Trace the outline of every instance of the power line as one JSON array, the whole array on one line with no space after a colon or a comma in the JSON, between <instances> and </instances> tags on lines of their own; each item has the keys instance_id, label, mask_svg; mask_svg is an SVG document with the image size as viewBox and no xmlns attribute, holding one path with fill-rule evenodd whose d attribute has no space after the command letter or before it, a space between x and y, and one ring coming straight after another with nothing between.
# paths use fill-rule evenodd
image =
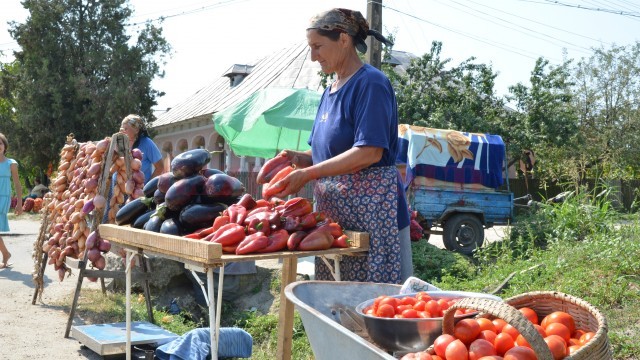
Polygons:
<instances>
[{"instance_id":1,"label":"power line","mask_svg":"<svg viewBox=\"0 0 640 360\"><path fill-rule=\"evenodd\" d=\"M516 24L512 22L499 17L495 16L474 8L461 4L454 0L449 0L449 1L467 8L472 10L473 12L455 8L448 4L445 5L479 18L483 18L474 13L483 14L501 21L506 23L523 29L531 33L527 33L520 30L511 26L501 25L491 20L484 19L496 25L505 27L519 32L524 34L553 44L558 46L562 46L547 39L546 38L552 39L567 44L572 47L576 50L586 54L590 54L591 49L580 46L572 43L538 31Z\"/></svg>"},{"instance_id":2,"label":"power line","mask_svg":"<svg viewBox=\"0 0 640 360\"><path fill-rule=\"evenodd\" d=\"M619 10L603 8L597 8L587 7L580 5L569 4L565 3L555 0L543 0L547 3L554 5L576 8L584 10L603 12L614 14L627 16L640 18L640 13L636 12L631 12ZM537 1L529 1L531 2L535 2ZM526 0L520 0L523 1L528 1Z\"/></svg>"},{"instance_id":3,"label":"power line","mask_svg":"<svg viewBox=\"0 0 640 360\"><path fill-rule=\"evenodd\" d=\"M611 45L611 44L591 37L581 34L557 27L533 20L514 14L483 4L477 2L472 0L465 0L480 6L486 7L492 10L496 11L525 20L531 22L560 31L587 39L601 43L607 45Z\"/></svg>"},{"instance_id":4,"label":"power line","mask_svg":"<svg viewBox=\"0 0 640 360\"><path fill-rule=\"evenodd\" d=\"M429 24L436 27L467 37L494 47L526 57L530 59L536 60L539 56L536 54L523 49L520 49L508 44L506 44L491 40L483 39L474 35L450 28L427 20L423 19L419 17L388 6L382 5L385 9L393 11L405 16L410 17L415 19ZM524 53L528 53L534 56L530 56Z\"/></svg>"}]
</instances>

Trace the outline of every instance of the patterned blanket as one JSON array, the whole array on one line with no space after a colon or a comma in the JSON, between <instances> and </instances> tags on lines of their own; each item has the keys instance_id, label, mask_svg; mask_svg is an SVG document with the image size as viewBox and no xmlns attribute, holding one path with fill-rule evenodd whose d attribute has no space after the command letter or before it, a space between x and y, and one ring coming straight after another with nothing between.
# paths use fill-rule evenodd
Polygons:
<instances>
[{"instance_id":1,"label":"patterned blanket","mask_svg":"<svg viewBox=\"0 0 640 360\"><path fill-rule=\"evenodd\" d=\"M407 187L415 177L425 177L453 183L480 184L487 187L496 188L503 184L503 171L505 151L505 145L501 137L497 135L471 133L414 126L399 124L399 149L397 163L406 165L406 174L405 183Z\"/></svg>"}]
</instances>

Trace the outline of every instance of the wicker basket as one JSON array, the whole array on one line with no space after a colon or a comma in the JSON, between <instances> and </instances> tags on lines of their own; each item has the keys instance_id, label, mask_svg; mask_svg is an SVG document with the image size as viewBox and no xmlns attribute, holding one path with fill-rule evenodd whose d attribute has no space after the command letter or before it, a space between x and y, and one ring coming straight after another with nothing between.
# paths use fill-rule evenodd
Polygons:
<instances>
[{"instance_id":1,"label":"wicker basket","mask_svg":"<svg viewBox=\"0 0 640 360\"><path fill-rule=\"evenodd\" d=\"M528 307L534 310L541 319L545 316L555 311L564 311L573 316L577 328L595 332L595 336L585 345L572 355L565 357L565 360L608 360L613 359L608 340L606 319L597 309L585 301L567 294L556 292L530 292L507 299L503 302L477 298L465 298L458 301L445 312L443 319L443 334L453 334L455 310L464 308L477 310L481 312L480 316L492 318L500 318L515 327L528 342L536 353L539 360L553 360L553 357L545 342L533 325L517 308Z\"/></svg>"}]
</instances>

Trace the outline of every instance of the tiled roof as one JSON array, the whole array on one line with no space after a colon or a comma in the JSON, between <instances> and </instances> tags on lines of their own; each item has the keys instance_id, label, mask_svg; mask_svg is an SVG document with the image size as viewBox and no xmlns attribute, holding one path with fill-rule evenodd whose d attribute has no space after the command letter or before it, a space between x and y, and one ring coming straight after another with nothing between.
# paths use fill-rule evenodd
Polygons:
<instances>
[{"instance_id":1,"label":"tiled roof","mask_svg":"<svg viewBox=\"0 0 640 360\"><path fill-rule=\"evenodd\" d=\"M223 74L208 85L162 114L152 123L152 127L160 127L218 112L245 99L257 90L268 87L282 87L305 88L321 91L319 72L320 68L319 64L311 61L309 48L306 41L289 48L282 49L249 65L249 73L243 81L235 87L231 87L230 79ZM226 73L232 72L239 66L233 65Z\"/></svg>"}]
</instances>

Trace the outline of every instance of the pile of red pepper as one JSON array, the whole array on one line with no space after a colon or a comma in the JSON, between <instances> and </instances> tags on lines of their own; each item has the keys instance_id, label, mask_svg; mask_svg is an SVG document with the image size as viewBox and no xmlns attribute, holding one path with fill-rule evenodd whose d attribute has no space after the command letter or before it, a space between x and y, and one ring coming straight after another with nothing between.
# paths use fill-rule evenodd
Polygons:
<instances>
[{"instance_id":1,"label":"pile of red pepper","mask_svg":"<svg viewBox=\"0 0 640 360\"><path fill-rule=\"evenodd\" d=\"M272 197L269 201L262 199L256 200L248 193L243 195L237 203L231 205L214 220L212 226L187 235L184 237L222 244L222 252L240 255L254 253L267 253L288 250L308 251L313 250L324 250L334 247L349 247L350 241L339 224L326 217L324 213L313 211L312 205L307 199L300 197L293 198L286 201Z\"/></svg>"}]
</instances>

